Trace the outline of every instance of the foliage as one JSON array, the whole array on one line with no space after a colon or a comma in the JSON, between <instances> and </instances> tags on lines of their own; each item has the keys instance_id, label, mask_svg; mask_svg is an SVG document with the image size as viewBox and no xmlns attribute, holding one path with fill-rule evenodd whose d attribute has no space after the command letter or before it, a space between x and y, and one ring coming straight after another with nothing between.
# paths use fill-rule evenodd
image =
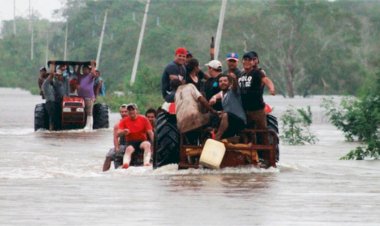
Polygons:
<instances>
[{"instance_id":1,"label":"foliage","mask_svg":"<svg viewBox=\"0 0 380 226\"><path fill-rule=\"evenodd\" d=\"M344 159L354 159L361 160L367 157L375 158L376 159L380 158L380 90L379 92L380 84L380 75L375 82L372 90L368 91L368 93L359 99L346 99L341 102L339 107L335 105L332 99L326 99L323 103L323 105L326 109L331 123L344 132L346 139L350 141L360 141L363 145L356 148L357 149L352 150L346 155L341 158Z\"/></svg>"},{"instance_id":2,"label":"foliage","mask_svg":"<svg viewBox=\"0 0 380 226\"><path fill-rule=\"evenodd\" d=\"M216 32L220 7L220 0L200 1L173 1L161 0L151 1L135 86L128 86L145 7L145 1L137 0L126 1L122 0L67 0L64 8L57 11L67 20L63 22L50 22L34 16L32 23L34 30L34 60L30 58L31 40L30 20L20 17L16 18L17 33L13 35L13 20L3 22L0 38L0 86L21 87L36 92L36 78L38 74L38 68L46 63L46 58L60 60L63 56L66 25L68 29L67 55L69 60L88 60L95 59L104 16L107 9L108 18L99 68L106 83L109 94L106 100L114 98L113 91L120 91L126 93L128 98L133 98L128 93L133 92L135 99L145 105L151 105L145 100L158 101L153 104L159 106L159 91L160 77L165 65L173 59L174 49L179 46L186 46L203 65L209 60L209 49L210 39ZM356 94L363 91L370 84L379 61L377 51L380 46L378 39L380 32L380 3L376 1L336 1L302 0L228 1L219 58L222 62L225 54L232 51L241 54L246 51L255 50L259 53L261 65L275 84L277 92L285 96L320 94ZM142 75L149 71L152 86L147 89L142 88L146 78Z\"/></svg>"},{"instance_id":3,"label":"foliage","mask_svg":"<svg viewBox=\"0 0 380 226\"><path fill-rule=\"evenodd\" d=\"M306 110L301 108L295 109L293 107L286 110L284 114L281 117L282 127L282 131L281 139L286 143L293 145L303 145L306 143L314 144L318 139L311 133L309 128L312 123L312 115L311 110L309 105Z\"/></svg>"}]
</instances>

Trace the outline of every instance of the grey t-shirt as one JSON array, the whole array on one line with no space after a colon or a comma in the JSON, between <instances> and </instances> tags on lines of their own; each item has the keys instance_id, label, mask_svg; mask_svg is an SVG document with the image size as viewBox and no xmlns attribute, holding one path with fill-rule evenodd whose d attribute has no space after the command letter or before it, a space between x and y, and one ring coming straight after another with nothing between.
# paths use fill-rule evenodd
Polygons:
<instances>
[{"instance_id":1,"label":"grey t-shirt","mask_svg":"<svg viewBox=\"0 0 380 226\"><path fill-rule=\"evenodd\" d=\"M53 80L53 84L56 94L56 99L58 102L58 100L63 98L63 96L68 96L69 94L69 85L68 78L64 76L62 81L57 80L59 79L55 79Z\"/></svg>"},{"instance_id":2,"label":"grey t-shirt","mask_svg":"<svg viewBox=\"0 0 380 226\"><path fill-rule=\"evenodd\" d=\"M49 101L55 101L55 95L54 95L55 93L54 88L52 82L53 81L48 78L46 79L45 79L42 85L42 90L45 97L46 102Z\"/></svg>"},{"instance_id":3,"label":"grey t-shirt","mask_svg":"<svg viewBox=\"0 0 380 226\"><path fill-rule=\"evenodd\" d=\"M247 121L246 116L244 109L243 110L240 94L240 90L238 87L236 91L234 91L231 89L228 90L222 97L222 105L224 112L226 112L234 115L243 120L246 125Z\"/></svg>"}]
</instances>

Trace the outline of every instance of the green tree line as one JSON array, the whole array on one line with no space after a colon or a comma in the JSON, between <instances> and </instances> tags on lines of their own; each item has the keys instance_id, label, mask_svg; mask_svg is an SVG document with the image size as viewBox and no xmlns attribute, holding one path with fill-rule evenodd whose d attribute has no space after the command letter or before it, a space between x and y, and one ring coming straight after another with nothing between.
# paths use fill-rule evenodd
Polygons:
<instances>
[{"instance_id":1,"label":"green tree line","mask_svg":"<svg viewBox=\"0 0 380 226\"><path fill-rule=\"evenodd\" d=\"M173 59L175 47L186 46L202 64L208 62L210 39L216 34L221 4L220 0L203 1L199 0L172 1L164 0L151 1L138 70L136 83L133 87L128 86L146 2L139 0L101 0L97 1L83 0L68 0L64 8L57 11L66 20L61 22L51 22L34 17L32 23L34 30L34 58L30 59L31 39L28 18L16 17L17 33L13 35L13 21L5 21L1 30L0 49L0 86L17 87L26 88L37 94L36 80L38 73L38 68L46 63L46 58L58 60L63 59L65 32L68 25L68 46L67 55L69 60L84 60L95 59L105 11L108 10L108 18L100 63L100 67L109 94L115 91L122 91L136 97L143 95L157 96L148 99L159 100L161 74L165 65ZM228 0L221 42L219 59L223 60L226 53L235 51L241 55L246 51L254 50L259 53L261 65L274 82L278 93L284 96L323 94L344 94L357 95L371 85L371 81L376 78L376 69L379 65L379 43L377 39L380 29L380 3L376 1L279 0L257 1ZM109 95L108 100L114 99Z\"/></svg>"}]
</instances>

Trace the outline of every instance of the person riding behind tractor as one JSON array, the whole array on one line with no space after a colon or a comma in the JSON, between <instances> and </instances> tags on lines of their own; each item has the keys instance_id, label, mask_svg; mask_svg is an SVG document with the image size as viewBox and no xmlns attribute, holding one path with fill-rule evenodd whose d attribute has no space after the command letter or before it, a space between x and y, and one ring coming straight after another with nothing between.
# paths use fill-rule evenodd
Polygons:
<instances>
[{"instance_id":1,"label":"person riding behind tractor","mask_svg":"<svg viewBox=\"0 0 380 226\"><path fill-rule=\"evenodd\" d=\"M231 137L237 134L245 128L247 122L245 113L241 103L240 90L238 86L236 77L232 75L222 75L218 77L220 92L216 94L210 99L209 103L212 105L216 103L220 99L222 100L222 104L223 110L220 115L220 122L215 138L217 140L221 140L222 138L226 138Z\"/></svg>"},{"instance_id":2,"label":"person riding behind tractor","mask_svg":"<svg viewBox=\"0 0 380 226\"><path fill-rule=\"evenodd\" d=\"M144 166L149 166L150 162L152 149L152 145L154 141L154 135L151 124L145 116L138 114L137 105L133 103L127 105L128 117L124 118L120 121L118 131L118 135L124 135L127 143L126 146L123 163L123 168L128 168L130 164L132 155L137 149L144 150L144 155L143 162ZM148 136L150 141L148 141Z\"/></svg>"},{"instance_id":3,"label":"person riding behind tractor","mask_svg":"<svg viewBox=\"0 0 380 226\"><path fill-rule=\"evenodd\" d=\"M149 121L152 127L153 131L154 131L156 117L156 113L157 114L155 109L151 108L149 108L145 113L145 115Z\"/></svg>"},{"instance_id":4,"label":"person riding behind tractor","mask_svg":"<svg viewBox=\"0 0 380 226\"><path fill-rule=\"evenodd\" d=\"M83 129L91 130L93 126L93 107L95 99L94 88L94 81L98 76L98 75L95 70L95 61L91 61L91 70L89 66L90 65L84 65L82 66L83 74L79 74L78 79L79 79L78 84L78 95L83 98L84 98L85 104L85 111L87 116L85 128Z\"/></svg>"},{"instance_id":5,"label":"person riding behind tractor","mask_svg":"<svg viewBox=\"0 0 380 226\"><path fill-rule=\"evenodd\" d=\"M114 159L115 159L116 155L124 155L126 142L125 137L126 136L120 135L118 134L119 124L121 120L128 116L127 104L123 104L119 107L119 111L121 118L114 126L113 129L113 141L114 147L110 149L106 156L103 166L103 171L106 171L110 169L111 163ZM119 166L115 165L115 169ZM115 160L114 165L116 162Z\"/></svg>"},{"instance_id":6,"label":"person riding behind tractor","mask_svg":"<svg viewBox=\"0 0 380 226\"><path fill-rule=\"evenodd\" d=\"M163 98L167 101L167 97L172 91L170 87L170 81L176 79L182 82L184 79L186 75L186 70L185 66L187 51L184 47L180 47L176 49L175 54L174 61L171 62L166 66L162 75L161 84L161 89Z\"/></svg>"}]
</instances>

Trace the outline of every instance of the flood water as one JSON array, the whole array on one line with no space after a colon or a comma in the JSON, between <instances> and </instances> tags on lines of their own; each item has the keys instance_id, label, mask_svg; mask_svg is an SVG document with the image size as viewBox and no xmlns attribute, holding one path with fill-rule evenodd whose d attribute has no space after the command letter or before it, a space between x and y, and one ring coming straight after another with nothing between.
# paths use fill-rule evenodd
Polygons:
<instances>
[{"instance_id":1,"label":"flood water","mask_svg":"<svg viewBox=\"0 0 380 226\"><path fill-rule=\"evenodd\" d=\"M320 139L315 145L293 146L280 144L281 157L278 167L269 169L241 168L217 170L177 170L175 164L154 171L148 167L131 167L126 170L113 170L103 173L101 169L105 154L112 145L112 130L108 129L86 132L81 130L60 132L33 131L33 114L35 104L42 102L39 96L33 96L28 92L18 89L0 88L0 225L194 225L380 225L380 161L344 161L338 159L358 144L345 142L343 134L328 123L319 106L322 97L286 99L279 96L265 98L274 108L274 115L279 116L290 104L299 107L311 105L314 122L310 130ZM114 124L119 118L118 114L112 113L110 125Z\"/></svg>"}]
</instances>

